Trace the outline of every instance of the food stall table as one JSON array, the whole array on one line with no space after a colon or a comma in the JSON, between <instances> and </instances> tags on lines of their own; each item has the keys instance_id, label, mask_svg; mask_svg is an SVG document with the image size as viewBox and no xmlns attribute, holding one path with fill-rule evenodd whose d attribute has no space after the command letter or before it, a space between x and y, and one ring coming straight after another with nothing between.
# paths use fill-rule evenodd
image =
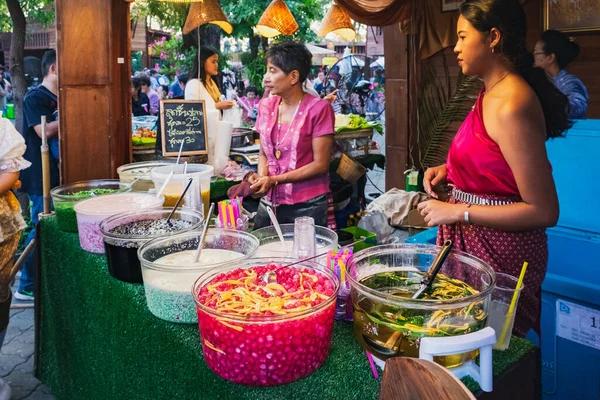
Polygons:
<instances>
[{"instance_id":1,"label":"food stall table","mask_svg":"<svg viewBox=\"0 0 600 400\"><path fill-rule=\"evenodd\" d=\"M203 360L197 325L187 325L168 323L153 316L147 308L143 285L129 284L117 280L109 275L105 256L81 251L77 234L61 232L53 216L40 221L38 248L40 264L37 284L36 305L37 312L36 371L38 378L48 385L57 399L156 399L163 398L192 399L285 399L291 398L314 399L377 399L380 381L374 379L364 352L353 337L352 324L347 322L336 322L329 358L322 367L310 376L293 383L276 387L248 387L227 382L213 373ZM525 339L514 338L508 351L494 353L494 373L499 376L521 362L538 349ZM520 373L534 382L536 370L531 368ZM466 383L477 395L478 385L472 381Z\"/></svg>"}]
</instances>

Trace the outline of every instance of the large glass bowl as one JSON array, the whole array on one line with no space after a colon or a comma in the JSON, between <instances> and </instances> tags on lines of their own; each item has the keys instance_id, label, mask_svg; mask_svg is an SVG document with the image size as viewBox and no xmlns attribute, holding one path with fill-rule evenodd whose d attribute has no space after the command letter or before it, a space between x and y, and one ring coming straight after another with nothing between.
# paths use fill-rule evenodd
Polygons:
<instances>
[{"instance_id":1,"label":"large glass bowl","mask_svg":"<svg viewBox=\"0 0 600 400\"><path fill-rule=\"evenodd\" d=\"M102 234L100 228L102 221L111 216L125 212L139 210L160 209L164 200L163 196L157 197L154 195L143 193L128 192L108 195L88 199L77 203L74 207L77 217L78 232L81 248L86 251L94 253L104 253L105 249Z\"/></svg>"},{"instance_id":2,"label":"large glass bowl","mask_svg":"<svg viewBox=\"0 0 600 400\"><path fill-rule=\"evenodd\" d=\"M258 246L258 240L249 233L234 230L214 229L210 228L207 233L200 259L198 264L192 264L191 259L165 261L165 257L170 257L192 253L197 249L201 233L197 232L184 233L164 238L155 239L144 244L138 251L148 308L157 317L171 322L184 323L197 323L197 317L195 304L191 293L193 284L199 276L206 272L228 264L232 262L238 262L254 255Z\"/></svg>"},{"instance_id":3,"label":"large glass bowl","mask_svg":"<svg viewBox=\"0 0 600 400\"><path fill-rule=\"evenodd\" d=\"M209 285L219 275L233 271L239 268L247 270L254 267L272 264L290 264L293 258L249 258L242 262L205 273L194 283L193 294L197 307L199 326L204 358L210 368L219 376L234 383L256 386L271 386L289 383L311 374L323 364L328 356L333 330L337 293L339 289L339 281L331 272L320 265L310 261L290 267L299 270L304 267L315 270L331 283L334 289L332 295L323 302L303 311L281 315L263 315L249 316L219 311L200 302L199 298L201 291Z\"/></svg>"},{"instance_id":4,"label":"large glass bowl","mask_svg":"<svg viewBox=\"0 0 600 400\"><path fill-rule=\"evenodd\" d=\"M122 281L132 283L142 283L141 266L137 254L138 249L145 243L153 239L171 237L181 233L199 230L203 225L203 216L197 211L185 209L178 209L174 213L172 207L153 210L140 210L118 214L105 219L99 226L103 236L109 271L112 276ZM126 225L132 227L136 230L124 230L120 232L114 231ZM173 211L169 225L165 222Z\"/></svg>"},{"instance_id":5,"label":"large glass bowl","mask_svg":"<svg viewBox=\"0 0 600 400\"><path fill-rule=\"evenodd\" d=\"M368 351L383 360L396 355L418 357L420 338L428 336L444 337L462 335L485 328L491 296L495 286L495 274L492 268L482 260L462 252L452 252L445 261L434 284L447 277L460 288L442 300L411 299L412 294L419 288L422 275L428 270L441 247L426 245L392 244L372 247L357 253L350 268L349 278L353 308L354 330L358 342ZM448 368L459 365L477 356L477 351L464 354L437 357L436 361ZM471 288L464 288L463 283ZM450 286L444 285L443 290ZM464 297L458 298L457 293Z\"/></svg>"},{"instance_id":6,"label":"large glass bowl","mask_svg":"<svg viewBox=\"0 0 600 400\"><path fill-rule=\"evenodd\" d=\"M294 224L282 224L280 225L286 246L282 246L278 235L273 225L258 229L252 232L260 241L260 246L255 257L291 257L292 253L294 238ZM338 236L336 232L327 228L319 226L315 226L316 244L316 250L317 254L324 253L338 248Z\"/></svg>"},{"instance_id":7,"label":"large glass bowl","mask_svg":"<svg viewBox=\"0 0 600 400\"><path fill-rule=\"evenodd\" d=\"M76 214L73 207L78 202L94 197L110 194L126 192L131 191L131 185L117 180L106 179L102 180L98 180L80 181L55 187L50 193L53 201L58 225L61 230L67 232L78 232Z\"/></svg>"}]
</instances>

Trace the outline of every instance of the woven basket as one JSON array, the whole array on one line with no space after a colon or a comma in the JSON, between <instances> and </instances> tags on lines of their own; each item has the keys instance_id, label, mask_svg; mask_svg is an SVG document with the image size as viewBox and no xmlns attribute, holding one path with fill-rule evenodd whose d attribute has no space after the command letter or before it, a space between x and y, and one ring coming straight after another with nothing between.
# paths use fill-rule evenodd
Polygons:
<instances>
[{"instance_id":1,"label":"woven basket","mask_svg":"<svg viewBox=\"0 0 600 400\"><path fill-rule=\"evenodd\" d=\"M193 31L197 27L207 23L215 24L222 28L227 34L232 34L233 28L220 6L218 0L202 0L201 2L193 3L191 7L183 29L183 33L187 34Z\"/></svg>"},{"instance_id":2,"label":"woven basket","mask_svg":"<svg viewBox=\"0 0 600 400\"><path fill-rule=\"evenodd\" d=\"M344 153L341 158L336 173L345 180L351 183L355 183L367 172L367 168L366 168L356 161L354 160Z\"/></svg>"}]
</instances>

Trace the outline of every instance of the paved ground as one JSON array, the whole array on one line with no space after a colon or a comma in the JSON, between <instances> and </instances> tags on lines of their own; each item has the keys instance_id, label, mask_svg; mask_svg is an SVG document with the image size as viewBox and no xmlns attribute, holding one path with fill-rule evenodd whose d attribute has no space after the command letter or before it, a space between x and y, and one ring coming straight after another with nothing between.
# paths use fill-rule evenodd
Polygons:
<instances>
[{"instance_id":1,"label":"paved ground","mask_svg":"<svg viewBox=\"0 0 600 400\"><path fill-rule=\"evenodd\" d=\"M0 354L0 377L11 386L13 394L12 400L53 400L55 396L52 396L48 387L35 378L33 374L34 356L34 308L26 308L12 309L10 315L10 320L6 336ZM13 306L21 306L25 304L13 299ZM13 293L18 286L18 279L13 288Z\"/></svg>"}]
</instances>

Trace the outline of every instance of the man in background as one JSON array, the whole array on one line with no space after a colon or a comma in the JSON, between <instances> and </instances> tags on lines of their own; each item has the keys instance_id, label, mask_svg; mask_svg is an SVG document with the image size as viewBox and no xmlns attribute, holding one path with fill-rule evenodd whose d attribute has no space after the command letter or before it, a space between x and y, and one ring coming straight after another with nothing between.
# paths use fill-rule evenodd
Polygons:
<instances>
[{"instance_id":1,"label":"man in background","mask_svg":"<svg viewBox=\"0 0 600 400\"><path fill-rule=\"evenodd\" d=\"M176 79L170 87L169 90L169 99L184 99L185 87L187 83L188 79L188 73L182 73L176 77Z\"/></svg>"},{"instance_id":2,"label":"man in background","mask_svg":"<svg viewBox=\"0 0 600 400\"><path fill-rule=\"evenodd\" d=\"M46 116L46 135L49 141L58 139L59 124L57 111L58 107L57 97L58 89L58 78L56 56L55 50L50 50L45 53L42 60L42 72L44 77L41 85L32 90L25 96L23 106L23 124L21 133L24 137L27 148L23 157L33 164L21 173L22 189L29 196L31 208L31 221L34 228L29 234L26 241L26 246L35 236L35 227L38 222L38 215L43 212L43 191L41 158L42 130L41 120L42 116ZM23 266L19 289L15 294L16 299L24 301L33 301L34 280L33 257L33 251L25 262ZM51 189L59 184L59 162L56 157L50 156L50 177Z\"/></svg>"}]
</instances>

